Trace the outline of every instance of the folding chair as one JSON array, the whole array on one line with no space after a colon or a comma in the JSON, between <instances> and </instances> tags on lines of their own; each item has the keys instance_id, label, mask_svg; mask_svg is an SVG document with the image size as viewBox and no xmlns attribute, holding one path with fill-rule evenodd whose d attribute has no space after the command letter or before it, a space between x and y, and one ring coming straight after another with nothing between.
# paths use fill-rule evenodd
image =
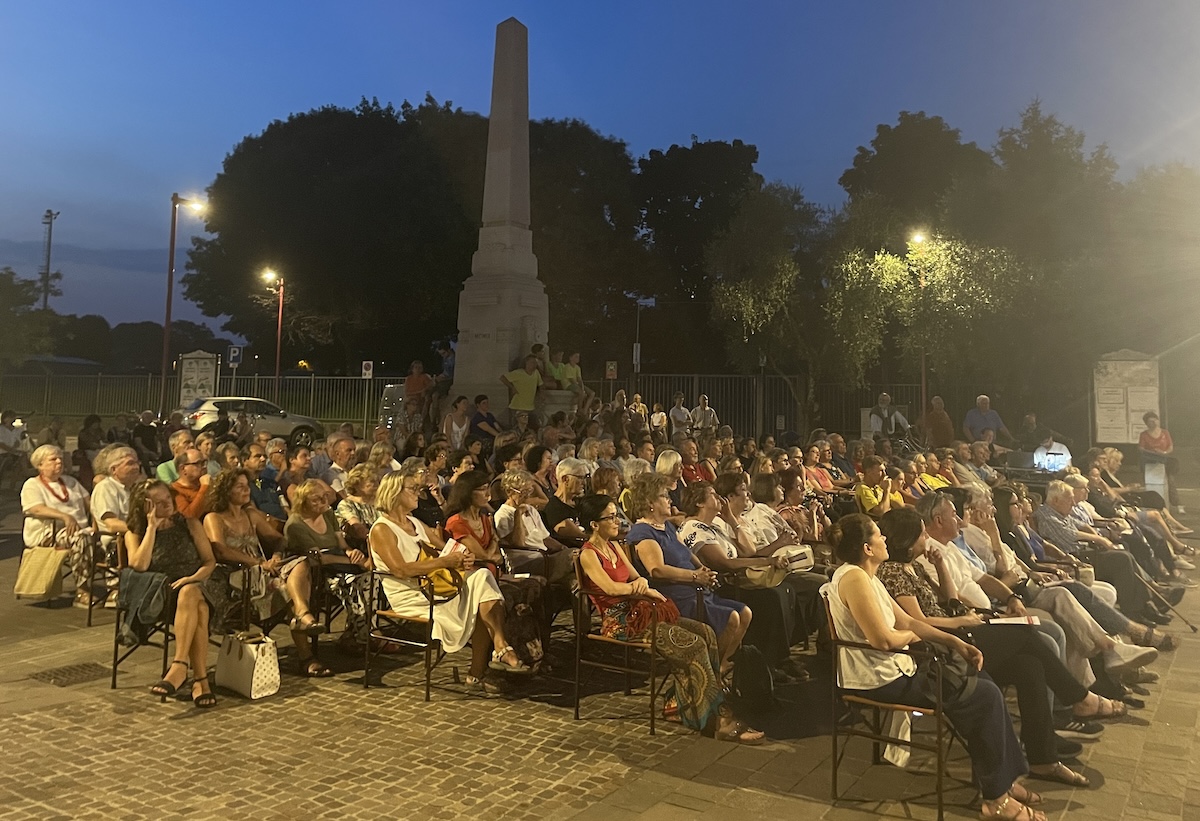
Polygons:
<instances>
[{"instance_id":1,"label":"folding chair","mask_svg":"<svg viewBox=\"0 0 1200 821\"><path fill-rule=\"evenodd\" d=\"M581 684L582 667L596 668L616 672L623 672L625 676L624 695L631 695L633 673L649 674L649 734L656 735L656 721L655 702L669 679L668 675L663 675L661 682L657 680L657 639L658 607L652 609L648 640L623 640L604 636L593 630L592 605L585 591L585 577L578 553L573 559L577 586L573 611L575 634L574 719L580 720ZM589 641L602 645L621 648L623 652L623 665L601 660L585 658L584 648ZM631 657L633 651L648 653L645 668L634 666Z\"/></svg>"},{"instance_id":2,"label":"folding chair","mask_svg":"<svg viewBox=\"0 0 1200 821\"><path fill-rule=\"evenodd\" d=\"M93 530L96 534L96 542L88 552L87 573L89 595L93 593L98 582L106 589L110 591L109 595L116 595L117 588L115 583L119 583L120 569L117 562L116 547L123 537L121 534L109 534L102 531L93 516L92 520ZM104 605L98 603L92 594L89 598L86 626L93 627L93 611L95 607ZM114 539L114 549L110 552L102 552L102 535L112 535ZM109 581L114 583L111 587Z\"/></svg>"},{"instance_id":3,"label":"folding chair","mask_svg":"<svg viewBox=\"0 0 1200 821\"><path fill-rule=\"evenodd\" d=\"M445 659L446 654L440 642L433 637L434 606L454 600L458 596L440 597L435 595L432 582L428 576L414 576L428 605L428 612L420 616L406 616L389 608L377 609L377 597L382 597L381 582L383 578L396 578L392 574L371 568L367 596L367 611L368 639L366 644L363 683L364 690L369 688L372 659L381 651L383 645L389 644L420 649L424 651L424 701L431 701L431 679L433 669ZM421 639L406 638L394 635L390 631L408 625L418 625L422 631ZM454 675L457 680L458 672L454 667ZM461 589L462 580L460 576L458 580Z\"/></svg>"},{"instance_id":4,"label":"folding chair","mask_svg":"<svg viewBox=\"0 0 1200 821\"><path fill-rule=\"evenodd\" d=\"M122 654L120 640L122 621L128 610L118 598L118 605L115 611L112 671L110 689L116 689L118 666L142 646L162 647L162 669L160 677L165 677L170 664L170 644L174 639L172 617L167 615L162 616L150 629L146 641L128 648ZM123 540L117 539L116 544L117 570L118 574L128 565L128 559ZM168 586L164 603L164 614L174 614L177 592ZM159 642L154 641L155 636L161 637ZM167 697L163 696L160 701L165 702Z\"/></svg>"},{"instance_id":5,"label":"folding chair","mask_svg":"<svg viewBox=\"0 0 1200 821\"><path fill-rule=\"evenodd\" d=\"M883 764L881 745L885 743L899 745L934 753L936 757L936 793L938 821L943 821L944 781L947 760L957 734L944 711L942 701L942 667L935 655L917 650L880 651L868 644L843 640L838 637L830 607L828 590L821 591L832 647L832 755L831 795L834 803L840 799L838 787L838 769L845 752L846 744L839 749L839 735L869 738L873 743L872 764ZM858 691L845 689L840 686L840 652L842 648L852 648L899 655L907 655L915 659L932 658L937 677L935 704L934 708L884 702L861 696ZM911 738L903 739L886 733L886 713L913 713L932 717L936 723L936 741L932 744ZM839 700L852 710L864 707L871 708L870 717L863 715L866 730L853 725L839 728Z\"/></svg>"}]
</instances>

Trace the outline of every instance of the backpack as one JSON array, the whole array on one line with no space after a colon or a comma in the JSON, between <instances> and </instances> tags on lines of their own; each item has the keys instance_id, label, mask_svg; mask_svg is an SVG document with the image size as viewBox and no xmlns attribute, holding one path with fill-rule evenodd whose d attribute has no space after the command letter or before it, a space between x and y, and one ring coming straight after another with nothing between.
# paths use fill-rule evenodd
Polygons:
<instances>
[{"instance_id":1,"label":"backpack","mask_svg":"<svg viewBox=\"0 0 1200 821\"><path fill-rule=\"evenodd\" d=\"M773 676L769 665L760 650L752 645L743 645L733 656L732 695L740 709L752 712L774 709L777 705L774 690Z\"/></svg>"}]
</instances>

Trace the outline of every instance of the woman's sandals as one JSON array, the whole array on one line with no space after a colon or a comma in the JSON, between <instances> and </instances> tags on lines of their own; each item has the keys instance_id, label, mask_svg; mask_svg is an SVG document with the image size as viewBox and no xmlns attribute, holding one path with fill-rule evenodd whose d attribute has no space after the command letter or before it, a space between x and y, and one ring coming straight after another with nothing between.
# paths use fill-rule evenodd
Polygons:
<instances>
[{"instance_id":1,"label":"woman's sandals","mask_svg":"<svg viewBox=\"0 0 1200 821\"><path fill-rule=\"evenodd\" d=\"M520 660L516 655L514 648L510 645L506 645L498 650L494 651L488 665L489 669L501 672L527 675L533 672L531 668ZM510 652L516 660L516 664L509 664L503 660Z\"/></svg>"}]
</instances>

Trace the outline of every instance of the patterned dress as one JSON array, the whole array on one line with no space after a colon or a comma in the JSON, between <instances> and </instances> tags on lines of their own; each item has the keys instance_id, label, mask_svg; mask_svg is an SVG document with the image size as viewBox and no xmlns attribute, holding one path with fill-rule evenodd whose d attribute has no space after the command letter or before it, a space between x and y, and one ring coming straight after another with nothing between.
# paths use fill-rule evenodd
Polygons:
<instances>
[{"instance_id":1,"label":"patterned dress","mask_svg":"<svg viewBox=\"0 0 1200 821\"><path fill-rule=\"evenodd\" d=\"M708 624L681 617L676 624L659 623L656 628L656 647L659 655L666 659L670 667L681 723L695 730L703 729L719 712L724 702L724 693L714 672L719 666L715 634ZM606 595L585 579L585 591L601 614L603 635L623 640L644 638L647 627L638 635L628 635L626 628L631 609L631 600ZM614 563L589 542L582 549L593 551L606 574L615 582L627 583L629 578L628 567L621 560ZM609 544L612 555L619 555L619 547Z\"/></svg>"}]
</instances>

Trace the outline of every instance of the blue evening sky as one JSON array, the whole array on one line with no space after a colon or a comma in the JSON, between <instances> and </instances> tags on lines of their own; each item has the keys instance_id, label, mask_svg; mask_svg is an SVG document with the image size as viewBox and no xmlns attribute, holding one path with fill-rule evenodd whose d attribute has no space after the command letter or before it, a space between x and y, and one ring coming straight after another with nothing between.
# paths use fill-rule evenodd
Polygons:
<instances>
[{"instance_id":1,"label":"blue evening sky","mask_svg":"<svg viewBox=\"0 0 1200 821\"><path fill-rule=\"evenodd\" d=\"M0 263L33 277L40 263L41 213L57 209L54 267L63 269L65 296L53 304L62 312L101 312L114 321L160 319L170 193L200 192L215 176L226 153L244 136L260 132L271 120L326 104L353 106L364 95L398 103L433 96L486 114L496 23L515 15L530 28L531 116L577 118L626 141L635 156L691 139L741 139L759 146L763 175L802 186L811 200L834 206L843 200L836 180L880 122L894 122L900 109L936 113L986 148L1035 96L1063 120L1087 133L1090 146L1107 141L1127 177L1143 166L1171 161L1195 162L1200 141L1200 53L1194 47L1200 4L1185 1L1009 0L1005 2L809 0L538 2L315 2L161 2L57 0L53 3L0 0ZM194 306L183 305L183 317L200 318ZM184 238L199 223L182 221Z\"/></svg>"}]
</instances>

